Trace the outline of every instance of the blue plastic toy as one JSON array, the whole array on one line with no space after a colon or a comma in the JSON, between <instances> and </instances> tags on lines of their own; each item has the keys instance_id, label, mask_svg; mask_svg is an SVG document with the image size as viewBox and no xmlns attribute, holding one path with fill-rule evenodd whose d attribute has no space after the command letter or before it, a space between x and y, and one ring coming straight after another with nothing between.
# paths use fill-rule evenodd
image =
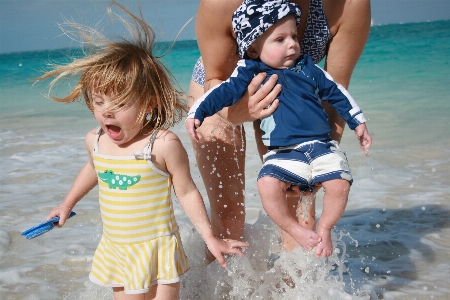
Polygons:
<instances>
[{"instance_id":1,"label":"blue plastic toy","mask_svg":"<svg viewBox=\"0 0 450 300\"><path fill-rule=\"evenodd\" d=\"M49 231L54 228L55 224L59 221L60 216L57 216L53 218L42 223L38 225L28 229L22 232L21 235L26 237L26 239L32 239L41 235ZM68 218L72 218L71 217L76 215L76 213L72 211L69 216Z\"/></svg>"}]
</instances>

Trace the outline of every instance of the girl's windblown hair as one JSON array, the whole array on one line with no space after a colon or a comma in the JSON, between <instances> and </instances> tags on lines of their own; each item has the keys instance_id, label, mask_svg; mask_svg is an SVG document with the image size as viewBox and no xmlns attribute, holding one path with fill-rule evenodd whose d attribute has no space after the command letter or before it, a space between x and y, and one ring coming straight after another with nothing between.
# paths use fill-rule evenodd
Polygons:
<instances>
[{"instance_id":1,"label":"girl's windblown hair","mask_svg":"<svg viewBox=\"0 0 450 300\"><path fill-rule=\"evenodd\" d=\"M121 38L117 41L110 40L93 28L67 21L63 24L70 26L81 39L85 45L84 50L86 55L66 65L58 66L36 79L38 81L54 77L49 86L49 98L59 102L72 102L83 97L89 109L93 111L91 91L102 93L112 97L114 105L113 109L117 111L128 104L134 99L138 99L140 113L136 124L143 127L168 129L180 120L187 108L184 96L175 79L171 73L160 61L161 56L154 56L153 51L155 36L153 29L145 22L140 11L140 17L136 16L114 0L107 10L111 19L120 21L125 27L130 35L130 39ZM58 82L62 83L73 77L80 77L77 83L67 96L61 98L50 95ZM114 5L120 8L131 21L128 21L111 10ZM146 118L146 109L150 106L154 108L151 114ZM63 29L67 35L74 34L67 31Z\"/></svg>"}]
</instances>

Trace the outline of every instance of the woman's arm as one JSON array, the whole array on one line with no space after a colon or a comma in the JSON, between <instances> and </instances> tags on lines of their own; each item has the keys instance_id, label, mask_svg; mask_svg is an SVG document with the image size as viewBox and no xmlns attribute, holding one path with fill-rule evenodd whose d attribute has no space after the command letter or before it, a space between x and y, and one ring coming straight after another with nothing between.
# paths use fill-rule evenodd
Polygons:
<instances>
[{"instance_id":1,"label":"woman's arm","mask_svg":"<svg viewBox=\"0 0 450 300\"><path fill-rule=\"evenodd\" d=\"M206 75L205 86L205 91L227 79L231 74L234 69L239 58L236 52L237 49L231 25L231 18L234 11L238 6L240 1L232 0L225 1L221 0L201 0L198 9L196 19L196 33L198 45L202 56L203 64L205 68Z\"/></svg>"},{"instance_id":2,"label":"woman's arm","mask_svg":"<svg viewBox=\"0 0 450 300\"><path fill-rule=\"evenodd\" d=\"M205 91L219 84L230 76L236 65L239 58L236 52L237 48L231 22L232 15L236 8L241 4L242 0L201 0L198 8L196 20L196 30L197 40L202 57L206 75L205 86ZM246 121L252 121L270 115L277 107L277 101L271 107L267 108L268 105L273 102L281 89L281 85L275 87L277 78L273 75L260 90L258 88L265 78L265 74L262 73L254 78L243 98L231 107L223 109L219 114L226 119L234 124L241 124Z\"/></svg>"},{"instance_id":3,"label":"woman's arm","mask_svg":"<svg viewBox=\"0 0 450 300\"><path fill-rule=\"evenodd\" d=\"M324 3L324 7L330 29L333 34L333 38L329 45L325 63L325 70L330 73L334 80L342 85L347 89L350 83L350 79L353 71L363 51L369 35L371 19L370 0L344 1L329 0ZM345 121L337 114L335 110L328 105L325 101L324 106L326 111L329 116L329 121L332 127L332 131L331 138L340 142L345 125Z\"/></svg>"}]
</instances>

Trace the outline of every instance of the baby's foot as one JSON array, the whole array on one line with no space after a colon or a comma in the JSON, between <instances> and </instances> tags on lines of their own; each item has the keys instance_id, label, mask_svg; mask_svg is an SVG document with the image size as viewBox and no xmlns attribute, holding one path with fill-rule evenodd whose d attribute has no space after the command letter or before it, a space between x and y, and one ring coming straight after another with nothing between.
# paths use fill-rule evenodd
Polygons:
<instances>
[{"instance_id":1,"label":"baby's foot","mask_svg":"<svg viewBox=\"0 0 450 300\"><path fill-rule=\"evenodd\" d=\"M325 258L331 256L332 252L333 254L333 249L331 237L331 230L323 228L317 228L317 233L321 236L322 240L317 244L315 254L316 258L321 256Z\"/></svg>"},{"instance_id":2,"label":"baby's foot","mask_svg":"<svg viewBox=\"0 0 450 300\"><path fill-rule=\"evenodd\" d=\"M304 227L299 224L296 224L298 225L287 233L301 246L306 250L308 251L310 250L318 244L321 240L321 236L313 231Z\"/></svg>"}]
</instances>

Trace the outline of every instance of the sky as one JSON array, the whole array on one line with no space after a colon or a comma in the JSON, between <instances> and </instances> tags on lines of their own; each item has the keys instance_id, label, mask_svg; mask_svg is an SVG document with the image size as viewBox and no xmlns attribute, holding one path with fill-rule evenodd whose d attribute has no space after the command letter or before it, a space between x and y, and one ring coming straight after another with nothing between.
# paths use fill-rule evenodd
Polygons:
<instances>
[{"instance_id":1,"label":"sky","mask_svg":"<svg viewBox=\"0 0 450 300\"><path fill-rule=\"evenodd\" d=\"M61 29L57 26L66 19L95 27L107 22L106 8L111 1L107 0L0 0L0 53L46 50L69 47L78 47L79 43L62 34ZM190 18L195 16L199 0L118 0L135 14L139 4L145 20L156 29L158 40L174 40L182 27ZM376 25L444 20L450 20L450 0L371 0L372 16L372 23ZM178 40L195 39L195 18L186 25Z\"/></svg>"}]
</instances>

